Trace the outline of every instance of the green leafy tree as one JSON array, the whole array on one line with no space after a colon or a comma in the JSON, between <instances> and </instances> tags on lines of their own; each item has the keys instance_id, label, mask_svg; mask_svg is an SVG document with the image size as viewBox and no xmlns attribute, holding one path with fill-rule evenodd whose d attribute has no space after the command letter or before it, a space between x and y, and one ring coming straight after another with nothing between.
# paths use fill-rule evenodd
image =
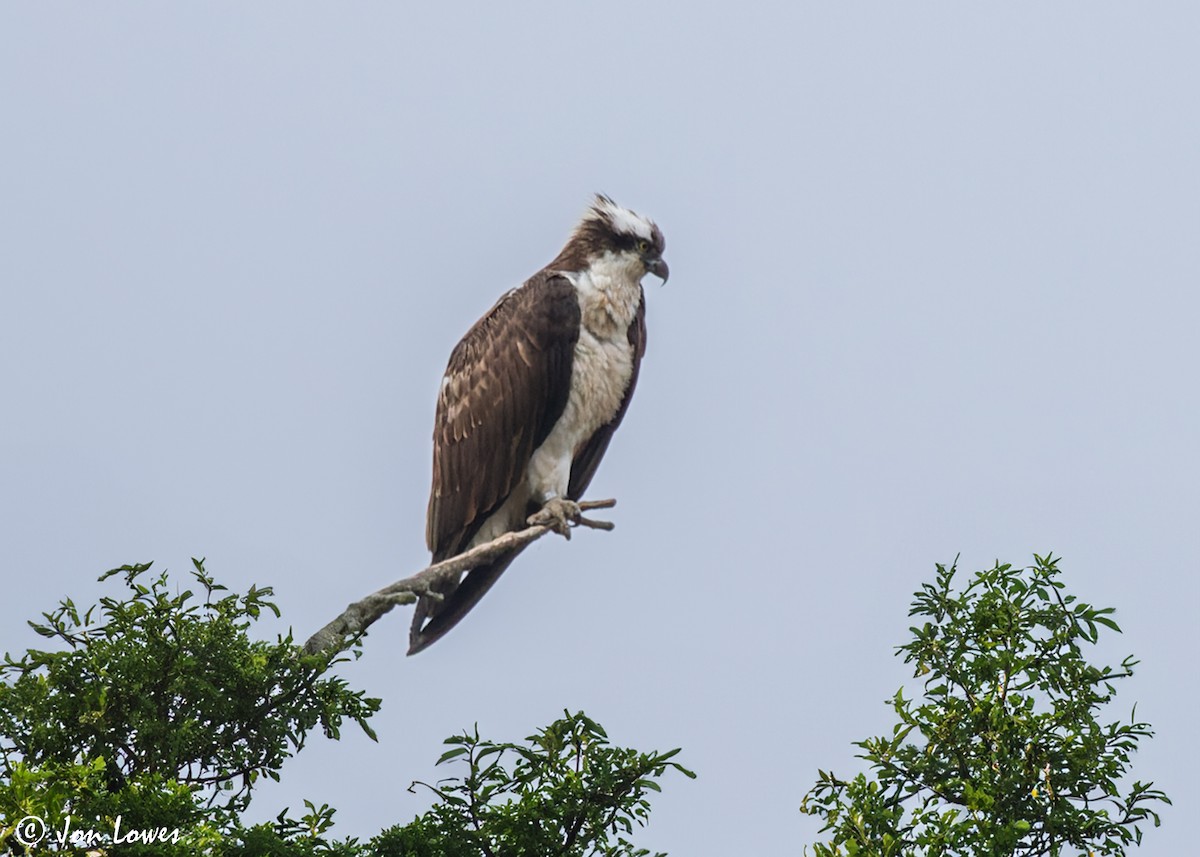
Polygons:
<instances>
[{"instance_id":1,"label":"green leafy tree","mask_svg":"<svg viewBox=\"0 0 1200 857\"><path fill-rule=\"evenodd\" d=\"M332 838L335 809L305 801L307 811L296 819L285 809L274 822L245 827L240 820L261 777L277 779L284 759L301 749L315 727L335 740L348 719L374 738L367 721L380 705L330 673L343 656L305 655L289 635L270 643L253 639L248 631L266 612L279 616L269 588L252 588L244 595L231 594L194 561L194 589L175 592L165 573L151 577L149 565L124 566L101 577L125 585L125 598L107 597L83 612L68 598L31 627L58 645L51 651L33 649L0 665L0 853L85 853L94 851L162 857L415 857L422 855L645 855L623 838L649 817L648 793L659 790L657 779L672 768L693 776L671 760L678 751L647 754L610 745L602 727L580 712L549 725L523 744L500 744L480 739L478 732L447 739L453 747L438 763L467 765L466 776L427 786L438 800L431 810L366 842ZM118 832L149 831L163 838L113 843ZM350 646L354 657L361 651L359 639Z\"/></svg>"},{"instance_id":2,"label":"green leafy tree","mask_svg":"<svg viewBox=\"0 0 1200 857\"><path fill-rule=\"evenodd\" d=\"M646 857L651 852L635 847L626 837L649 820L649 792L660 792L659 778L672 769L692 778L696 775L672 760L679 752L644 753L611 745L602 726L581 712L566 715L528 738L525 743L499 743L481 738L477 729L445 739L450 748L437 761L438 765L459 765L464 775L440 780L434 785L415 781L409 791L424 787L437 798L433 807L407 824L389 828L367 842L326 840L326 833L333 827L333 809L306 802L309 812L298 821L281 814L275 823L237 831L221 844L222 857L550 857Z\"/></svg>"},{"instance_id":3,"label":"green leafy tree","mask_svg":"<svg viewBox=\"0 0 1200 857\"><path fill-rule=\"evenodd\" d=\"M101 577L122 579L129 598L106 598L82 613L69 598L31 627L61 646L55 651L30 650L17 660L6 654L0 674L0 809L8 825L0 833L11 848L21 847L12 824L27 815L43 819L51 829L111 829L119 817L126 829L190 829L194 845L216 842L217 831L231 827L248 804L253 783L262 776L276 778L283 760L302 747L309 732L319 725L328 737L338 738L342 722L351 719L372 735L366 721L380 706L329 672L341 658L303 655L289 635L270 643L251 639L246 630L266 611L279 615L268 588L251 588L244 596L229 594L206 573L202 561L194 561L193 577L202 598L190 589L174 594L165 573L148 580L149 564L124 566ZM158 841L146 853L165 853L166 845Z\"/></svg>"},{"instance_id":4,"label":"green leafy tree","mask_svg":"<svg viewBox=\"0 0 1200 857\"><path fill-rule=\"evenodd\" d=\"M439 799L434 808L408 825L387 830L372 843L378 857L602 857L642 857L650 852L636 848L626 838L636 825L645 825L650 809L646 794L662 790L656 781L670 768L692 778L696 775L672 760L680 750L649 754L611 746L603 728L584 714L564 712L565 716L527 739L527 745L481 740L477 730L445 740L452 748L440 756L439 764L455 761L467 767L465 777L442 780L436 785L413 783L431 790ZM511 770L505 764L513 758Z\"/></svg>"},{"instance_id":5,"label":"green leafy tree","mask_svg":"<svg viewBox=\"0 0 1200 857\"><path fill-rule=\"evenodd\" d=\"M1122 855L1141 840L1143 822L1160 823L1154 806L1170 802L1164 793L1141 781L1125 785L1133 751L1153 734L1148 723L1136 721L1100 723L1101 710L1115 697L1117 681L1131 676L1137 661L1128 656L1118 668L1092 665L1084 650L1098 641L1102 629L1120 632L1109 608L1095 608L1066 593L1055 558L1048 556L1021 570L1003 564L975 575L962 591L953 590L956 567L937 566L936 583L922 586L909 613L924 621L910 629L913 639L898 650L923 681L923 700L910 700L900 691L889 701L898 719L890 735L856 742L871 772L845 781L824 770L802 803L802 811L822 819L829 839L812 847L815 855L930 855Z\"/></svg>"}]
</instances>

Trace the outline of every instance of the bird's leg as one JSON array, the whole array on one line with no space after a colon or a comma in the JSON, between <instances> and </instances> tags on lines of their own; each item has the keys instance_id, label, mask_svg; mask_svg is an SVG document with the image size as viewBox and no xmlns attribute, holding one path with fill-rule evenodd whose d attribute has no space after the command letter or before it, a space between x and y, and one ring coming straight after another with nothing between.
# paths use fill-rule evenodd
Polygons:
<instances>
[{"instance_id":1,"label":"bird's leg","mask_svg":"<svg viewBox=\"0 0 1200 857\"><path fill-rule=\"evenodd\" d=\"M553 496L546 501L540 510L528 518L528 524L546 526L568 539L570 538L570 525L580 522L582 515L582 511L579 504L569 499L557 496Z\"/></svg>"}]
</instances>

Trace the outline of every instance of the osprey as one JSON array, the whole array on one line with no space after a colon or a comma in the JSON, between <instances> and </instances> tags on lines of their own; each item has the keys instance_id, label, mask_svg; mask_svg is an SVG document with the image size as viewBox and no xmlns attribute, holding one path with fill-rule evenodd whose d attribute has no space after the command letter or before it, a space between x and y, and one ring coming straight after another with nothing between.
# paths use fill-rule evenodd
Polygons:
<instances>
[{"instance_id":1,"label":"osprey","mask_svg":"<svg viewBox=\"0 0 1200 857\"><path fill-rule=\"evenodd\" d=\"M649 272L667 281L663 234L654 222L598 194L556 258L522 285L508 292L473 326L453 350L438 396L434 433L433 477L425 535L435 563L524 526L531 515L559 524L578 515L578 505L628 407L645 347L644 296L640 281ZM518 547L440 585L441 599L420 597L411 627L409 655L417 653L441 638L472 609L523 549Z\"/></svg>"}]
</instances>

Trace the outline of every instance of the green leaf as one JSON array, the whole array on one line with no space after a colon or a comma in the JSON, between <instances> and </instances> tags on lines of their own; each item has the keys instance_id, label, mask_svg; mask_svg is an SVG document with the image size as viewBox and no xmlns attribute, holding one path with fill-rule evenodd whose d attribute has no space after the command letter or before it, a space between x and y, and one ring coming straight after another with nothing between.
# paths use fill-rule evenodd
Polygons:
<instances>
[{"instance_id":1,"label":"green leaf","mask_svg":"<svg viewBox=\"0 0 1200 857\"><path fill-rule=\"evenodd\" d=\"M458 747L442 754L435 764L440 764L457 757L464 755L469 752L469 748L465 747Z\"/></svg>"}]
</instances>

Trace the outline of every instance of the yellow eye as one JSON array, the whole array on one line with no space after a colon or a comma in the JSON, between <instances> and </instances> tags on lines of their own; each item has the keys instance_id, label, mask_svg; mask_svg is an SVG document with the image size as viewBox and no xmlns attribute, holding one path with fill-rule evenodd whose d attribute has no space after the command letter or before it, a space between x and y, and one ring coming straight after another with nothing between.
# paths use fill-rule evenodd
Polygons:
<instances>
[{"instance_id":1,"label":"yellow eye","mask_svg":"<svg viewBox=\"0 0 1200 857\"><path fill-rule=\"evenodd\" d=\"M636 246L639 252L645 252L649 247L648 241L643 240L639 240Z\"/></svg>"}]
</instances>

